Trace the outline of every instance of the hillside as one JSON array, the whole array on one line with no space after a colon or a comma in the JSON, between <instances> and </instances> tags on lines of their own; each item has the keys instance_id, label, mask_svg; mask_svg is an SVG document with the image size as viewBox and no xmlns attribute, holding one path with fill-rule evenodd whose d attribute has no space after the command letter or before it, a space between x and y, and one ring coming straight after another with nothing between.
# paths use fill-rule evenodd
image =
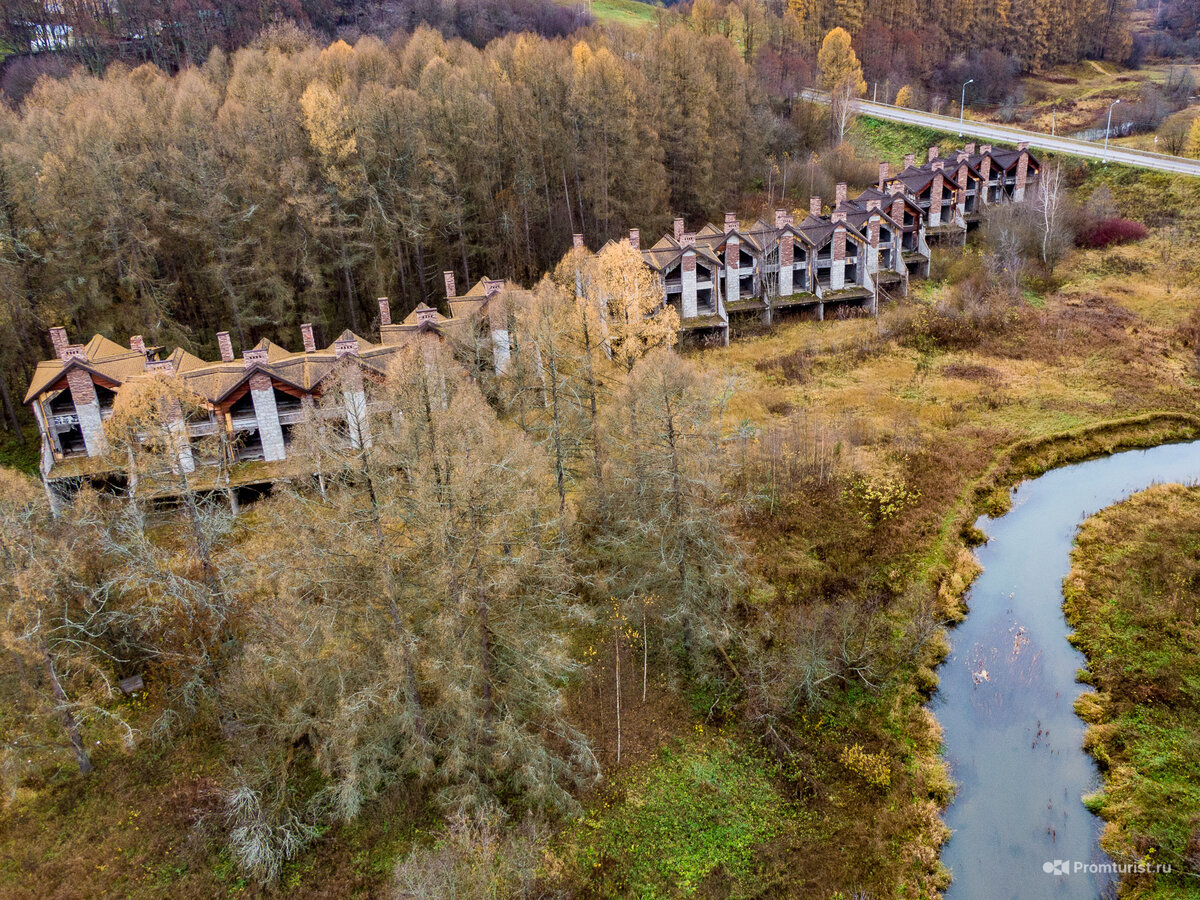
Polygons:
<instances>
[{"instance_id":1,"label":"hillside","mask_svg":"<svg viewBox=\"0 0 1200 900\"><path fill-rule=\"evenodd\" d=\"M817 689L808 703L790 709L722 678L687 676L657 630L644 659L643 607L621 609L615 626L603 594L589 598L595 619L573 633L568 652L580 671L565 694L567 718L593 745L604 781L579 793L580 815L560 827L514 817L511 828L454 820L446 831L429 796L393 785L367 804L356 821L326 827L264 887L241 873L226 844L222 792L241 753L210 719L182 740L124 751L117 734L96 723L95 774L83 779L65 761L32 767L0 819L0 889L10 897L90 897L98 884L123 896L412 896L417 887L444 896L449 883L501 890L536 884L545 895L702 896L712 893L807 897L821 891L867 891L878 897L930 894L945 882L935 854L945 834L937 813L953 792L937 755L938 729L924 707L943 646L938 627L961 614L957 599L973 572L964 545L976 511L996 508L1012 480L1073 458L1197 434L1196 258L1172 236L1195 227L1200 187L1184 180L1069 162L1074 194L1084 201L1103 186L1121 214L1137 216L1148 193L1160 198L1150 236L1139 244L1073 252L1051 273L1032 273L1017 300L982 299L975 293L988 244L941 254L931 280L879 318L792 322L766 335L743 331L728 348L692 352L689 362L731 388L719 420L727 445L722 480L754 597L728 614L745 635L778 630L796 647L816 646L817 634L835 632L862 643L864 675ZM862 121L855 133L867 154L919 152L932 136ZM140 730L148 727L169 699L154 691L110 707ZM253 556L254 534L285 509L272 501L245 514L235 538ZM731 644L737 671L755 665L764 678L782 663ZM620 665L622 755L617 763L616 660ZM752 722L767 716L786 751ZM590 563L606 571L600 541ZM586 508L584 481L570 501Z\"/></svg>"}]
</instances>

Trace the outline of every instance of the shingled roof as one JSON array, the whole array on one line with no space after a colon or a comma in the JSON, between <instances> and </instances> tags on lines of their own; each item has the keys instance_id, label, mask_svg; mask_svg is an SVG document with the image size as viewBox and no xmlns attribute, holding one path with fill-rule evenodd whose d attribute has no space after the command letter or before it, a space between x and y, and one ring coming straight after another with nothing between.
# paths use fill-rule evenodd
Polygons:
<instances>
[{"instance_id":1,"label":"shingled roof","mask_svg":"<svg viewBox=\"0 0 1200 900\"><path fill-rule=\"evenodd\" d=\"M51 389L73 367L79 367L116 386L143 372L145 368L146 356L144 352L123 346L99 334L95 334L85 346L82 358L78 357L66 360L56 359L42 361L37 364L24 401L28 403L35 397Z\"/></svg>"}]
</instances>

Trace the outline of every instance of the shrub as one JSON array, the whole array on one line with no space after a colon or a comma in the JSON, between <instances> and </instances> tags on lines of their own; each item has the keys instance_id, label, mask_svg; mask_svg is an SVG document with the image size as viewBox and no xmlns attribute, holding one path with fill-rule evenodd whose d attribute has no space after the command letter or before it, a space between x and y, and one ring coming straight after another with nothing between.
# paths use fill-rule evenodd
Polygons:
<instances>
[{"instance_id":1,"label":"shrub","mask_svg":"<svg viewBox=\"0 0 1200 900\"><path fill-rule=\"evenodd\" d=\"M1079 231L1076 241L1078 246L1089 248L1103 248L1116 244L1123 244L1144 239L1148 234L1146 227L1136 221L1120 218L1106 218L1094 222Z\"/></svg>"}]
</instances>

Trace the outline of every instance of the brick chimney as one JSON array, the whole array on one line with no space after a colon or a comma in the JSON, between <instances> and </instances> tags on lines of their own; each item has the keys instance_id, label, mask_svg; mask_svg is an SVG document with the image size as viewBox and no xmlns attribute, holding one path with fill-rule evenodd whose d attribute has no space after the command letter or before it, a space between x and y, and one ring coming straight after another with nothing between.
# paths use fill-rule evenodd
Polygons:
<instances>
[{"instance_id":1,"label":"brick chimney","mask_svg":"<svg viewBox=\"0 0 1200 900\"><path fill-rule=\"evenodd\" d=\"M634 228L629 230L629 243L633 250L640 250L640 232L638 228Z\"/></svg>"},{"instance_id":2,"label":"brick chimney","mask_svg":"<svg viewBox=\"0 0 1200 900\"><path fill-rule=\"evenodd\" d=\"M304 350L305 353L312 353L316 351L316 347L312 324L306 323L300 325Z\"/></svg>"},{"instance_id":3,"label":"brick chimney","mask_svg":"<svg viewBox=\"0 0 1200 900\"><path fill-rule=\"evenodd\" d=\"M61 327L54 327L49 330L49 334L56 357L61 360L66 360L65 351L69 344L67 333L65 328Z\"/></svg>"},{"instance_id":4,"label":"brick chimney","mask_svg":"<svg viewBox=\"0 0 1200 900\"><path fill-rule=\"evenodd\" d=\"M390 326L392 323L389 298L385 297L378 298L380 325L381 327L386 326Z\"/></svg>"},{"instance_id":5,"label":"brick chimney","mask_svg":"<svg viewBox=\"0 0 1200 900\"><path fill-rule=\"evenodd\" d=\"M732 212L726 212L724 219L724 230L726 234L732 231L738 230L738 222L736 214Z\"/></svg>"},{"instance_id":6,"label":"brick chimney","mask_svg":"<svg viewBox=\"0 0 1200 900\"><path fill-rule=\"evenodd\" d=\"M1023 141L1017 143L1016 147L1018 151L1028 151L1030 145L1028 141Z\"/></svg>"},{"instance_id":7,"label":"brick chimney","mask_svg":"<svg viewBox=\"0 0 1200 900\"><path fill-rule=\"evenodd\" d=\"M348 355L358 356L359 352L359 345L357 339L352 338L336 340L334 344L335 358L341 358Z\"/></svg>"},{"instance_id":8,"label":"brick chimney","mask_svg":"<svg viewBox=\"0 0 1200 900\"><path fill-rule=\"evenodd\" d=\"M936 159L939 154L938 147L935 145L928 148L928 153L927 162L931 162Z\"/></svg>"},{"instance_id":9,"label":"brick chimney","mask_svg":"<svg viewBox=\"0 0 1200 900\"><path fill-rule=\"evenodd\" d=\"M881 200L877 198L873 198L866 201L866 208L869 210L880 210L882 206Z\"/></svg>"},{"instance_id":10,"label":"brick chimney","mask_svg":"<svg viewBox=\"0 0 1200 900\"><path fill-rule=\"evenodd\" d=\"M885 182L889 179L890 174L890 167L888 161L883 161L879 163L879 173L878 190L883 191Z\"/></svg>"},{"instance_id":11,"label":"brick chimney","mask_svg":"<svg viewBox=\"0 0 1200 900\"><path fill-rule=\"evenodd\" d=\"M234 356L230 334L227 332L218 332L217 337L221 360L224 362L233 362Z\"/></svg>"},{"instance_id":12,"label":"brick chimney","mask_svg":"<svg viewBox=\"0 0 1200 900\"><path fill-rule=\"evenodd\" d=\"M129 340L130 349L135 352L146 354L146 347L142 335L132 335Z\"/></svg>"},{"instance_id":13,"label":"brick chimney","mask_svg":"<svg viewBox=\"0 0 1200 900\"><path fill-rule=\"evenodd\" d=\"M674 219L673 234L675 241L679 242L683 236L684 232L684 219L679 217Z\"/></svg>"},{"instance_id":14,"label":"brick chimney","mask_svg":"<svg viewBox=\"0 0 1200 900\"><path fill-rule=\"evenodd\" d=\"M990 154L992 150L992 145L981 145L979 149L981 154Z\"/></svg>"},{"instance_id":15,"label":"brick chimney","mask_svg":"<svg viewBox=\"0 0 1200 900\"><path fill-rule=\"evenodd\" d=\"M175 366L174 361L170 359L164 360L156 360L148 361L146 370L152 374L162 374L168 377L175 375Z\"/></svg>"},{"instance_id":16,"label":"brick chimney","mask_svg":"<svg viewBox=\"0 0 1200 900\"><path fill-rule=\"evenodd\" d=\"M682 247L694 247L696 240L696 234L693 232L685 232L680 237L679 242Z\"/></svg>"},{"instance_id":17,"label":"brick chimney","mask_svg":"<svg viewBox=\"0 0 1200 900\"><path fill-rule=\"evenodd\" d=\"M781 228L785 226L787 212L786 209L776 209L775 214L775 228Z\"/></svg>"},{"instance_id":18,"label":"brick chimney","mask_svg":"<svg viewBox=\"0 0 1200 900\"><path fill-rule=\"evenodd\" d=\"M970 155L974 155L976 151L976 144L973 142L965 145L964 150Z\"/></svg>"},{"instance_id":19,"label":"brick chimney","mask_svg":"<svg viewBox=\"0 0 1200 900\"><path fill-rule=\"evenodd\" d=\"M915 154L910 153L905 155L904 160L904 164L905 168L913 167L915 164Z\"/></svg>"},{"instance_id":20,"label":"brick chimney","mask_svg":"<svg viewBox=\"0 0 1200 900\"><path fill-rule=\"evenodd\" d=\"M822 208L822 201L820 197L811 197L810 199L809 212L812 217L820 217Z\"/></svg>"},{"instance_id":21,"label":"brick chimney","mask_svg":"<svg viewBox=\"0 0 1200 900\"><path fill-rule=\"evenodd\" d=\"M445 291L447 299L451 299L456 297L455 275L453 271L448 270L443 273L444 277Z\"/></svg>"},{"instance_id":22,"label":"brick chimney","mask_svg":"<svg viewBox=\"0 0 1200 900\"><path fill-rule=\"evenodd\" d=\"M491 280L493 279L484 279L484 289L485 299L498 295L502 290L505 282L501 279Z\"/></svg>"},{"instance_id":23,"label":"brick chimney","mask_svg":"<svg viewBox=\"0 0 1200 900\"><path fill-rule=\"evenodd\" d=\"M966 161L970 155L965 148L960 150L956 154L956 161L960 163Z\"/></svg>"},{"instance_id":24,"label":"brick chimney","mask_svg":"<svg viewBox=\"0 0 1200 900\"><path fill-rule=\"evenodd\" d=\"M831 214L830 218L833 223L842 223L846 221L846 212L834 210Z\"/></svg>"},{"instance_id":25,"label":"brick chimney","mask_svg":"<svg viewBox=\"0 0 1200 900\"><path fill-rule=\"evenodd\" d=\"M933 170L938 171L944 171L944 160L939 159L931 160L931 165Z\"/></svg>"},{"instance_id":26,"label":"brick chimney","mask_svg":"<svg viewBox=\"0 0 1200 900\"><path fill-rule=\"evenodd\" d=\"M251 349L243 351L244 367L248 369L256 365L266 365L268 361L268 352L264 349Z\"/></svg>"},{"instance_id":27,"label":"brick chimney","mask_svg":"<svg viewBox=\"0 0 1200 900\"><path fill-rule=\"evenodd\" d=\"M581 234L573 234L573 249L578 250L582 250L585 248L584 243L584 236Z\"/></svg>"},{"instance_id":28,"label":"brick chimney","mask_svg":"<svg viewBox=\"0 0 1200 900\"><path fill-rule=\"evenodd\" d=\"M844 183L838 183L835 188L835 206L841 205L845 203L847 198L847 185Z\"/></svg>"},{"instance_id":29,"label":"brick chimney","mask_svg":"<svg viewBox=\"0 0 1200 900\"><path fill-rule=\"evenodd\" d=\"M418 326L429 324L435 324L438 316L437 310L423 304L415 310Z\"/></svg>"},{"instance_id":30,"label":"brick chimney","mask_svg":"<svg viewBox=\"0 0 1200 900\"><path fill-rule=\"evenodd\" d=\"M67 361L74 359L86 360L86 347L81 344L73 344L66 346L63 350L62 360Z\"/></svg>"}]
</instances>

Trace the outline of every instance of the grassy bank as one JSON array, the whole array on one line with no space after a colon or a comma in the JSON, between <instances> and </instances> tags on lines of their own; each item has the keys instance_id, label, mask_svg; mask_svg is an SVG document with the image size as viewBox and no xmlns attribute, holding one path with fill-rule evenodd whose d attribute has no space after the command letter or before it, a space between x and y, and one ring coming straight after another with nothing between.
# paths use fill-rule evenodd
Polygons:
<instances>
[{"instance_id":1,"label":"grassy bank","mask_svg":"<svg viewBox=\"0 0 1200 900\"><path fill-rule=\"evenodd\" d=\"M1200 786L1196 777L1200 762L1200 488L1167 485L1151 488L1090 518L1081 526L1064 590L1066 616L1075 629L1074 641L1088 657L1087 678L1097 691L1081 696L1076 710L1090 724L1084 741L1105 773L1104 788L1086 802L1108 821L1100 843L1114 860L1126 864L1170 865L1171 873L1136 873L1125 877L1121 896L1133 898L1176 898L1200 896Z\"/></svg>"}]
</instances>

